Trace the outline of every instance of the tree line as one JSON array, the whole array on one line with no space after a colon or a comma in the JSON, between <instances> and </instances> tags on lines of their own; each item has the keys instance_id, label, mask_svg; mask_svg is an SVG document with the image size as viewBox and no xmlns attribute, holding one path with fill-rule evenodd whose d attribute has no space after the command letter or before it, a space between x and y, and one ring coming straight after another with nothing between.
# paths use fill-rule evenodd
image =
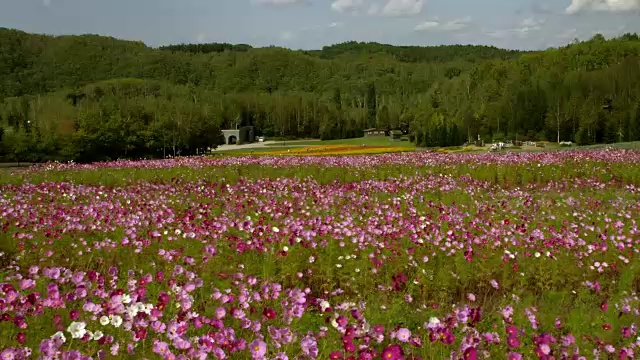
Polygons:
<instances>
[{"instance_id":1,"label":"tree line","mask_svg":"<svg viewBox=\"0 0 640 360\"><path fill-rule=\"evenodd\" d=\"M197 153L221 143L220 129L253 124L261 135L271 137L336 139L362 136L364 128L402 129L419 146L451 146L481 137L485 142L510 139L524 140L572 141L582 144L640 140L640 41L635 33L607 40L599 34L586 41L544 51L521 52L478 46L401 47L372 43L344 43L313 51L293 51L277 47L261 48L224 44L182 44L153 49L142 43L92 35L51 37L0 28L0 160L41 161L54 159L84 161Z\"/></svg>"}]
</instances>

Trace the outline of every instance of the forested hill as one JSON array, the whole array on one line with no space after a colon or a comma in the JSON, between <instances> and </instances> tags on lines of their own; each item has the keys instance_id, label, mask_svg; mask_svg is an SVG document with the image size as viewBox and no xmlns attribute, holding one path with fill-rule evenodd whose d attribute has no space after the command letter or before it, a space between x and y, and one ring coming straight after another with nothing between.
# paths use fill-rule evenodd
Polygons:
<instances>
[{"instance_id":1,"label":"forested hill","mask_svg":"<svg viewBox=\"0 0 640 360\"><path fill-rule=\"evenodd\" d=\"M443 63L461 60L472 62L493 59L507 59L514 58L520 55L522 51L500 49L492 46L464 45L446 45L425 47L415 46L398 46L369 42L358 42L353 41L324 47L320 50L300 51L305 54L316 56L323 59L335 59L341 57L366 54L370 55L383 54L390 55L396 60L403 62L436 62ZM161 50L175 52L196 53L201 54L231 51L246 52L253 48L249 45L244 44L211 43L207 44L180 44L160 47Z\"/></svg>"},{"instance_id":2,"label":"forested hill","mask_svg":"<svg viewBox=\"0 0 640 360\"><path fill-rule=\"evenodd\" d=\"M408 47L352 42L330 46L317 51L295 51L274 47L261 48L230 44L172 45L157 49L135 42L93 35L53 37L0 28L0 157L7 159L30 157L87 160L121 157L151 156L166 153L168 145L189 154L218 141L216 128L253 123L266 136L338 138L360 136L367 127L405 128L419 145L434 146L454 145L479 135L488 141L507 138L561 140L583 143L640 140L640 40L633 33L607 40L598 35L587 41L538 52L519 52L481 46Z\"/></svg>"},{"instance_id":3,"label":"forested hill","mask_svg":"<svg viewBox=\"0 0 640 360\"><path fill-rule=\"evenodd\" d=\"M0 98L28 94L42 93L108 79L127 78L160 79L179 84L192 84L227 92L322 91L333 83L352 80L356 83L370 80L383 73L400 73L411 74L437 71L430 65L456 62L470 63L485 59L507 58L517 56L517 52L482 46L398 47L373 43L348 43L331 46L318 51L293 51L277 47L257 48L241 44L193 44L171 45L155 49L146 46L142 43L92 35L55 37L30 34L15 30L0 29ZM401 64L397 62L425 63L429 66L415 66Z\"/></svg>"},{"instance_id":4,"label":"forested hill","mask_svg":"<svg viewBox=\"0 0 640 360\"><path fill-rule=\"evenodd\" d=\"M308 53L316 55L324 59L334 59L344 55L365 54L387 54L392 56L397 60L403 62L434 62L443 63L462 60L472 62L494 59L507 59L514 58L520 55L520 51L500 49L492 46L464 45L446 45L425 47L417 46L396 46L371 42L357 42L353 41L324 47L318 51L311 51Z\"/></svg>"}]
</instances>

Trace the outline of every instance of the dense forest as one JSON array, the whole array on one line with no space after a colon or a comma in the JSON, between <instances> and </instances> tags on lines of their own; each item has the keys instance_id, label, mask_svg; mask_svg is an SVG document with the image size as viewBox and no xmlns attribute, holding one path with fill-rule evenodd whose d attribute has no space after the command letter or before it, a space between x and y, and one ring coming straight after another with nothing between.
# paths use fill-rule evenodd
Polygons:
<instances>
[{"instance_id":1,"label":"dense forest","mask_svg":"<svg viewBox=\"0 0 640 360\"><path fill-rule=\"evenodd\" d=\"M277 47L257 48L240 44L180 44L155 49L140 43L93 35L53 37L0 28L0 161L95 160L193 154L220 143L220 129L253 124L260 134L268 137L336 139L361 136L363 129L374 127L404 130L419 146L452 146L481 136L486 142L505 139L571 141L581 144L640 140L640 39L634 33L607 40L599 34L590 40L540 52L520 52L485 46L460 46L416 47L350 42L312 51L294 51Z\"/></svg>"}]
</instances>

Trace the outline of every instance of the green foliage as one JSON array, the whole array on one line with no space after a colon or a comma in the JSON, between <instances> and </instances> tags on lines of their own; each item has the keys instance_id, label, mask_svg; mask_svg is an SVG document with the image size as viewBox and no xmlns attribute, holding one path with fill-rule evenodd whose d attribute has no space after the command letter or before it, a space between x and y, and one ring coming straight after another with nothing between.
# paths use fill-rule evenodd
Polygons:
<instances>
[{"instance_id":1,"label":"green foliage","mask_svg":"<svg viewBox=\"0 0 640 360\"><path fill-rule=\"evenodd\" d=\"M376 124L377 112L377 99L376 88L374 83L369 83L367 90L367 98L366 96L367 104L367 124L369 128L373 128Z\"/></svg>"},{"instance_id":2,"label":"green foliage","mask_svg":"<svg viewBox=\"0 0 640 360\"><path fill-rule=\"evenodd\" d=\"M208 43L204 44L182 44L165 46L158 48L162 50L174 52L196 53L200 54L215 53L219 53L227 51L245 52L249 51L252 47L246 44L237 44L237 45L225 43Z\"/></svg>"},{"instance_id":3,"label":"green foliage","mask_svg":"<svg viewBox=\"0 0 640 360\"><path fill-rule=\"evenodd\" d=\"M180 154L186 155L200 153L219 145L223 120L220 112L197 104L193 97L208 102L214 95L204 92L191 92L189 88L135 79L123 79L102 82L90 85L71 93L64 92L44 97L23 97L5 100L6 116L13 131L7 134L4 144L4 156L6 160L35 162L49 160L64 160L91 161L124 158L156 157Z\"/></svg>"},{"instance_id":4,"label":"green foliage","mask_svg":"<svg viewBox=\"0 0 640 360\"><path fill-rule=\"evenodd\" d=\"M541 52L517 52L482 46L453 46L419 47L350 42L326 47L318 51L293 51L276 47L254 48L247 45L213 44L182 44L153 49L140 43L93 35L53 37L0 28L0 112L11 144L30 144L43 151L42 158L87 159L146 156L194 153L196 149L218 143L218 128L254 125L258 135L273 137L334 139L360 137L365 128L378 127L401 129L419 144L428 146L457 145L466 140L531 140L572 141L582 144L640 140L640 85L636 80L640 75L640 41L634 33L607 40L597 35L591 40ZM21 138L23 133L32 135L37 146ZM26 154L22 150L12 153L14 157Z\"/></svg>"},{"instance_id":5,"label":"green foliage","mask_svg":"<svg viewBox=\"0 0 640 360\"><path fill-rule=\"evenodd\" d=\"M490 46L456 45L451 46L447 45L431 47L407 46L395 46L370 42L369 43L352 41L330 46L326 46L320 51L310 51L306 53L319 56L324 59L333 59L347 55L367 54L371 55L380 54L384 54L392 56L396 61L413 63L424 62L433 62L444 63L459 60L463 60L475 62L481 60L507 58L513 58L519 55L518 51L505 50Z\"/></svg>"}]
</instances>

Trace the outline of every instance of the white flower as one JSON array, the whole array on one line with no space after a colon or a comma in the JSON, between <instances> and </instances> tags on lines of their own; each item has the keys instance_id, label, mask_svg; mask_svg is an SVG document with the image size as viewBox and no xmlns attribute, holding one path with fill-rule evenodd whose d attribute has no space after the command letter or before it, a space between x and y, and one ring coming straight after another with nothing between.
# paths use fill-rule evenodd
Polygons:
<instances>
[{"instance_id":1,"label":"white flower","mask_svg":"<svg viewBox=\"0 0 640 360\"><path fill-rule=\"evenodd\" d=\"M331 325L335 328L337 328L339 324L337 323L336 319L332 319L330 323L331 323Z\"/></svg>"},{"instance_id":2,"label":"white flower","mask_svg":"<svg viewBox=\"0 0 640 360\"><path fill-rule=\"evenodd\" d=\"M435 325L440 324L440 320L439 319L435 317L431 317L429 320L429 324Z\"/></svg>"},{"instance_id":3,"label":"white flower","mask_svg":"<svg viewBox=\"0 0 640 360\"><path fill-rule=\"evenodd\" d=\"M104 326L108 325L110 321L108 317L106 316L102 316L100 319L100 324Z\"/></svg>"},{"instance_id":4,"label":"white flower","mask_svg":"<svg viewBox=\"0 0 640 360\"><path fill-rule=\"evenodd\" d=\"M359 273L360 271L359 267L358 269L357 267L355 270L356 273Z\"/></svg>"},{"instance_id":5,"label":"white flower","mask_svg":"<svg viewBox=\"0 0 640 360\"><path fill-rule=\"evenodd\" d=\"M52 334L51 339L59 338L63 344L64 343L66 342L66 337L65 337L63 332L59 331L53 335Z\"/></svg>"},{"instance_id":6,"label":"white flower","mask_svg":"<svg viewBox=\"0 0 640 360\"><path fill-rule=\"evenodd\" d=\"M326 309L330 307L330 303L328 301L324 300L323 299L320 303L321 310L324 312Z\"/></svg>"},{"instance_id":7,"label":"white flower","mask_svg":"<svg viewBox=\"0 0 640 360\"><path fill-rule=\"evenodd\" d=\"M84 337L84 336L87 332L86 327L85 329L86 325L84 322L72 322L67 329L67 333L68 332L71 334L72 338L77 339Z\"/></svg>"},{"instance_id":8,"label":"white flower","mask_svg":"<svg viewBox=\"0 0 640 360\"><path fill-rule=\"evenodd\" d=\"M104 335L100 330L94 332L92 338L96 341L100 340Z\"/></svg>"},{"instance_id":9,"label":"white flower","mask_svg":"<svg viewBox=\"0 0 640 360\"><path fill-rule=\"evenodd\" d=\"M342 266L342 264L336 264L337 269L338 268L341 268Z\"/></svg>"},{"instance_id":10,"label":"white flower","mask_svg":"<svg viewBox=\"0 0 640 360\"><path fill-rule=\"evenodd\" d=\"M310 262L308 263L314 263L315 259L315 258L314 256L310 256L308 261Z\"/></svg>"},{"instance_id":11,"label":"white flower","mask_svg":"<svg viewBox=\"0 0 640 360\"><path fill-rule=\"evenodd\" d=\"M131 297L127 294L125 294L121 296L121 300L123 304L129 304L131 301Z\"/></svg>"},{"instance_id":12,"label":"white flower","mask_svg":"<svg viewBox=\"0 0 640 360\"><path fill-rule=\"evenodd\" d=\"M289 250L290 249L286 246L284 246L283 249L284 252L288 252Z\"/></svg>"},{"instance_id":13,"label":"white flower","mask_svg":"<svg viewBox=\"0 0 640 360\"><path fill-rule=\"evenodd\" d=\"M539 258L541 256L540 252L537 252L533 255L537 258Z\"/></svg>"},{"instance_id":14,"label":"white flower","mask_svg":"<svg viewBox=\"0 0 640 360\"><path fill-rule=\"evenodd\" d=\"M150 315L151 311L153 308L154 307L153 304L145 304L142 310L141 311L148 315Z\"/></svg>"},{"instance_id":15,"label":"white flower","mask_svg":"<svg viewBox=\"0 0 640 360\"><path fill-rule=\"evenodd\" d=\"M272 231L275 233L279 233L280 229L279 231L279 228L274 226L273 228L272 226Z\"/></svg>"},{"instance_id":16,"label":"white flower","mask_svg":"<svg viewBox=\"0 0 640 360\"><path fill-rule=\"evenodd\" d=\"M113 325L115 327L120 327L123 322L123 321L122 317L118 315L115 315L111 317L111 325Z\"/></svg>"}]
</instances>

